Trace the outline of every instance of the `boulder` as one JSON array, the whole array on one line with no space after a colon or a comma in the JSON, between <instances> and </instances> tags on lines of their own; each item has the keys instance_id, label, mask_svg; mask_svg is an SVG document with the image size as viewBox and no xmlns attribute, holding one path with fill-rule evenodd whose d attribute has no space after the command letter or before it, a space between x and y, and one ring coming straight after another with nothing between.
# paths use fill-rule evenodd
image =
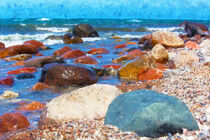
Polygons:
<instances>
[{"instance_id":1,"label":"boulder","mask_svg":"<svg viewBox=\"0 0 210 140\"><path fill-rule=\"evenodd\" d=\"M143 136L155 138L163 136L169 133L174 134L178 132L182 132L182 129L185 128L189 130L199 130L197 123L190 112L187 106L183 102L176 98L172 96L166 95L150 90L139 90L135 91L129 92L122 94L115 98L109 106L105 119L105 124L109 124L115 126L125 131L135 131L138 135Z\"/></svg>"},{"instance_id":2,"label":"boulder","mask_svg":"<svg viewBox=\"0 0 210 140\"><path fill-rule=\"evenodd\" d=\"M13 70L6 73L8 74L17 75L23 73L32 73L36 72L36 69L33 67L26 67L22 68L19 69L15 70Z\"/></svg>"},{"instance_id":3,"label":"boulder","mask_svg":"<svg viewBox=\"0 0 210 140\"><path fill-rule=\"evenodd\" d=\"M97 82L97 77L95 72L88 68L83 66L77 65L58 64L54 64L48 64L43 67L40 82L43 82L48 85L51 86L63 87L77 85L77 86L81 86L93 84Z\"/></svg>"},{"instance_id":4,"label":"boulder","mask_svg":"<svg viewBox=\"0 0 210 140\"><path fill-rule=\"evenodd\" d=\"M97 32L91 25L87 24L80 24L76 25L73 29L73 33L75 36L82 37L98 37L99 36Z\"/></svg>"},{"instance_id":5,"label":"boulder","mask_svg":"<svg viewBox=\"0 0 210 140\"><path fill-rule=\"evenodd\" d=\"M28 40L30 41L25 41L24 44L31 44L38 48L40 48L44 46L45 45L41 42L36 40Z\"/></svg>"},{"instance_id":6,"label":"boulder","mask_svg":"<svg viewBox=\"0 0 210 140\"><path fill-rule=\"evenodd\" d=\"M2 133L15 131L21 129L28 128L30 126L29 122L26 117L19 113L7 113L3 115L0 118L0 134Z\"/></svg>"},{"instance_id":7,"label":"boulder","mask_svg":"<svg viewBox=\"0 0 210 140\"><path fill-rule=\"evenodd\" d=\"M35 45L28 44L24 44L22 45L17 45L11 46L0 51L0 58L3 58L13 56L20 54L33 54L38 53L38 51L37 47L33 46Z\"/></svg>"},{"instance_id":8,"label":"boulder","mask_svg":"<svg viewBox=\"0 0 210 140\"><path fill-rule=\"evenodd\" d=\"M5 44L1 42L0 43L0 50L5 49Z\"/></svg>"},{"instance_id":9,"label":"boulder","mask_svg":"<svg viewBox=\"0 0 210 140\"><path fill-rule=\"evenodd\" d=\"M167 50L160 44L158 44L154 46L151 51L151 55L153 56L156 61L156 62L163 63L167 62L169 58L169 56Z\"/></svg>"},{"instance_id":10,"label":"boulder","mask_svg":"<svg viewBox=\"0 0 210 140\"><path fill-rule=\"evenodd\" d=\"M21 54L17 55L10 57L4 59L4 60L9 61L22 61L30 58L33 56L30 54Z\"/></svg>"},{"instance_id":11,"label":"boulder","mask_svg":"<svg viewBox=\"0 0 210 140\"><path fill-rule=\"evenodd\" d=\"M80 56L82 57L78 57L74 62L75 63L88 64L92 65L96 65L98 62L93 58L89 56Z\"/></svg>"},{"instance_id":12,"label":"boulder","mask_svg":"<svg viewBox=\"0 0 210 140\"><path fill-rule=\"evenodd\" d=\"M52 63L65 63L64 59L59 56L55 56L56 55L52 56L46 56L35 58L30 59L26 61L25 61L24 65L26 66L24 67L42 67L47 64Z\"/></svg>"},{"instance_id":13,"label":"boulder","mask_svg":"<svg viewBox=\"0 0 210 140\"><path fill-rule=\"evenodd\" d=\"M94 118L98 118L105 117L106 112L108 108L108 106L112 101L112 100L120 94L121 94L120 90L114 86L105 84L93 84L95 85L91 85L81 88L80 88L71 92L64 93L64 94L51 100L50 102L46 104L46 107L43 112L40 119L39 126L50 122L50 120L53 120L58 123L58 122L75 120L80 119L89 119L94 120Z\"/></svg>"},{"instance_id":14,"label":"boulder","mask_svg":"<svg viewBox=\"0 0 210 140\"><path fill-rule=\"evenodd\" d=\"M78 49L73 50L69 51L62 55L62 58L67 59L73 59L81 56L85 56L86 54L82 51Z\"/></svg>"},{"instance_id":15,"label":"boulder","mask_svg":"<svg viewBox=\"0 0 210 140\"><path fill-rule=\"evenodd\" d=\"M74 35L70 33L66 33L63 38L63 42L66 44L72 44L83 43L83 42L82 38L77 36L72 36Z\"/></svg>"},{"instance_id":16,"label":"boulder","mask_svg":"<svg viewBox=\"0 0 210 140\"><path fill-rule=\"evenodd\" d=\"M88 54L95 55L100 54L109 53L109 51L107 49L103 48L94 48L90 50L86 53Z\"/></svg>"},{"instance_id":17,"label":"boulder","mask_svg":"<svg viewBox=\"0 0 210 140\"><path fill-rule=\"evenodd\" d=\"M52 54L55 55L62 56L63 54L71 50L71 48L67 46L64 47L58 50L57 50Z\"/></svg>"},{"instance_id":18,"label":"boulder","mask_svg":"<svg viewBox=\"0 0 210 140\"><path fill-rule=\"evenodd\" d=\"M199 58L194 52L190 51L181 51L179 52L174 57L174 62L176 67L183 67L188 65L191 66L195 63L198 63L199 62Z\"/></svg>"},{"instance_id":19,"label":"boulder","mask_svg":"<svg viewBox=\"0 0 210 140\"><path fill-rule=\"evenodd\" d=\"M157 31L153 33L152 36L152 40L153 46L157 44L160 44L167 47L183 47L184 45L184 41L177 35L171 32L161 31Z\"/></svg>"}]
</instances>

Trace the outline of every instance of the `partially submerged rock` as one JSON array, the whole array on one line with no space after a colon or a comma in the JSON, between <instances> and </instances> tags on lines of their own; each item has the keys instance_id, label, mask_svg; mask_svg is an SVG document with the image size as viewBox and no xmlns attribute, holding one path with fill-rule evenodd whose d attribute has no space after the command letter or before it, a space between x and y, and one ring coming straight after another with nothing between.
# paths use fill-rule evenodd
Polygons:
<instances>
[{"instance_id":1,"label":"partially submerged rock","mask_svg":"<svg viewBox=\"0 0 210 140\"><path fill-rule=\"evenodd\" d=\"M73 29L73 33L75 36L82 37L98 37L99 36L97 32L91 25L87 24L80 24L76 25Z\"/></svg>"}]
</instances>

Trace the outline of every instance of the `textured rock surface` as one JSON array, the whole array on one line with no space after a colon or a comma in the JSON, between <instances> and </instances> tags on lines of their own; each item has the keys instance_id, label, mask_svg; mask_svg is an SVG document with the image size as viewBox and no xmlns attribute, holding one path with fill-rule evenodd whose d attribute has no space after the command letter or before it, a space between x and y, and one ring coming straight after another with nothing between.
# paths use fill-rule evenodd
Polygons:
<instances>
[{"instance_id":1,"label":"textured rock surface","mask_svg":"<svg viewBox=\"0 0 210 140\"><path fill-rule=\"evenodd\" d=\"M114 99L110 105L106 114L105 124L110 124L116 126L120 129L127 131L134 131L140 135L150 137L159 137L165 135L169 133L174 134L174 133L182 131L182 128L186 128L189 130L199 130L197 123L194 119L192 115L189 111L187 106L182 102L176 98L171 96L166 95L149 90L138 90L123 94Z\"/></svg>"},{"instance_id":2,"label":"textured rock surface","mask_svg":"<svg viewBox=\"0 0 210 140\"><path fill-rule=\"evenodd\" d=\"M167 50L160 44L158 44L154 46L151 51L151 54L157 62L162 63L166 62L167 61L168 61L169 56Z\"/></svg>"},{"instance_id":3,"label":"textured rock surface","mask_svg":"<svg viewBox=\"0 0 210 140\"><path fill-rule=\"evenodd\" d=\"M48 64L43 67L42 73L41 77L40 82L44 82L46 84L50 86L55 86L62 87L74 85L80 86L85 85L93 84L97 82L97 77L95 73L90 69L86 67L78 65L57 64L56 64L55 63L53 64Z\"/></svg>"},{"instance_id":4,"label":"textured rock surface","mask_svg":"<svg viewBox=\"0 0 210 140\"><path fill-rule=\"evenodd\" d=\"M84 37L98 37L99 36L97 32L91 25L87 24L80 24L76 25L73 29L73 33L75 36Z\"/></svg>"},{"instance_id":5,"label":"textured rock surface","mask_svg":"<svg viewBox=\"0 0 210 140\"><path fill-rule=\"evenodd\" d=\"M68 51L72 50L71 49L70 47L66 46L58 50L56 50L53 54L53 55L57 55L61 56Z\"/></svg>"},{"instance_id":6,"label":"textured rock surface","mask_svg":"<svg viewBox=\"0 0 210 140\"><path fill-rule=\"evenodd\" d=\"M81 56L85 56L86 54L82 51L78 49L74 49L76 50L72 50L67 52L62 55L62 58L67 59L73 59Z\"/></svg>"},{"instance_id":7,"label":"textured rock surface","mask_svg":"<svg viewBox=\"0 0 210 140\"><path fill-rule=\"evenodd\" d=\"M110 85L102 84L95 84L93 85L87 86L64 94L60 96L55 98L48 103L41 117L40 124L41 126L43 123L47 123L50 121L48 120L53 120L57 122L62 121L68 121L78 119L92 119L100 117L104 117L108 108L108 106L114 98L121 94L120 90L114 86Z\"/></svg>"},{"instance_id":8,"label":"textured rock surface","mask_svg":"<svg viewBox=\"0 0 210 140\"><path fill-rule=\"evenodd\" d=\"M89 56L83 56L79 57L73 62L76 63L89 64L93 64L94 65L98 63L97 60L96 60L93 58Z\"/></svg>"},{"instance_id":9,"label":"textured rock surface","mask_svg":"<svg viewBox=\"0 0 210 140\"><path fill-rule=\"evenodd\" d=\"M173 47L182 47L184 45L184 41L177 35L171 32L156 31L158 32L154 32L152 35L152 42L154 45L159 44L164 45L162 46Z\"/></svg>"},{"instance_id":10,"label":"textured rock surface","mask_svg":"<svg viewBox=\"0 0 210 140\"><path fill-rule=\"evenodd\" d=\"M94 48L90 50L86 53L89 54L93 55L100 54L109 53L109 51L107 49L103 48Z\"/></svg>"}]
</instances>

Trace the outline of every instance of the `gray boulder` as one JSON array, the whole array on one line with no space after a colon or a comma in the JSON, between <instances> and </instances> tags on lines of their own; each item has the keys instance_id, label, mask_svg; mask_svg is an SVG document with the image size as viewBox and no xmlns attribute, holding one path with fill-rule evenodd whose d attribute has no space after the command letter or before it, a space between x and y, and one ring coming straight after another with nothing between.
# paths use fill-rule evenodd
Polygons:
<instances>
[{"instance_id":1,"label":"gray boulder","mask_svg":"<svg viewBox=\"0 0 210 140\"><path fill-rule=\"evenodd\" d=\"M76 25L73 29L73 33L75 36L82 37L98 37L99 36L97 32L91 25L87 24L80 24Z\"/></svg>"},{"instance_id":2,"label":"gray boulder","mask_svg":"<svg viewBox=\"0 0 210 140\"><path fill-rule=\"evenodd\" d=\"M182 102L176 98L171 96L166 95L150 90L138 90L136 91L128 92L119 96L113 100L108 109L105 119L105 124L110 124L116 126L120 129L127 131L132 131L136 132L139 136L153 137L151 138L159 137L165 135L169 133L174 134L178 132L182 132L182 128L186 128L189 130L199 130L197 123L194 119L192 115L189 111L187 106Z\"/></svg>"}]
</instances>

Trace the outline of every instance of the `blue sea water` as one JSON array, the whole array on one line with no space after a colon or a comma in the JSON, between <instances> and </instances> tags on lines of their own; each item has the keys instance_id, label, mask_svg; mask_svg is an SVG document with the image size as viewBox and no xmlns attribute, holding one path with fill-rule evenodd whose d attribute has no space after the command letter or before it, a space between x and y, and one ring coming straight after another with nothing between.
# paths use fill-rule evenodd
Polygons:
<instances>
[{"instance_id":1,"label":"blue sea water","mask_svg":"<svg viewBox=\"0 0 210 140\"><path fill-rule=\"evenodd\" d=\"M115 35L123 38L124 39L128 38L130 39L137 38L136 43L141 36L142 36L157 30L167 30L172 31L178 34L183 32L183 28L178 26L184 20L142 20L138 19L118 20L98 20L76 19L53 19L43 18L39 19L0 19L0 42L5 43L6 47L13 45L21 44L25 41L33 39L44 42L44 44L53 49L40 51L40 52L46 56L52 55L54 51L65 46L68 46L74 49L80 49L85 52L86 52L92 48L97 48L102 47L108 49L110 53L102 55L102 58L96 58L97 55L93 57L100 63L94 67L100 67L106 64L111 64L112 59L119 57L117 54L120 50L113 50L113 47L116 45L122 44L126 42L125 40L118 42L111 37ZM58 93L54 93L50 91L36 92L32 91L31 89L34 84L38 82L41 72L41 68L38 68L34 79L30 79L20 80L15 79L14 85L12 87L0 85L0 95L6 90L11 90L19 93L19 97L15 99L10 99L0 100L0 115L9 112L14 112L20 102L25 101L38 101L46 103L53 98L59 95ZM83 44L79 44L69 45L64 44L62 40L57 40L45 39L51 35L63 35L67 32L71 32L74 25L79 24L80 23L87 23L91 25L96 28L100 36L96 38L83 38L84 42ZM7 72L16 69L21 68L21 66L12 66L13 62L7 62L3 60L0 60L0 79L8 76ZM30 121L32 128L35 128L39 119L40 112L34 112L30 113L26 112L24 113ZM120 81L115 77L111 77L107 78L101 78L98 83L118 84ZM210 27L210 21L202 20L204 21L191 21L205 24L206 26ZM128 45L128 48L137 48L139 45ZM69 64L73 63L73 60L65 60Z\"/></svg>"}]
</instances>

